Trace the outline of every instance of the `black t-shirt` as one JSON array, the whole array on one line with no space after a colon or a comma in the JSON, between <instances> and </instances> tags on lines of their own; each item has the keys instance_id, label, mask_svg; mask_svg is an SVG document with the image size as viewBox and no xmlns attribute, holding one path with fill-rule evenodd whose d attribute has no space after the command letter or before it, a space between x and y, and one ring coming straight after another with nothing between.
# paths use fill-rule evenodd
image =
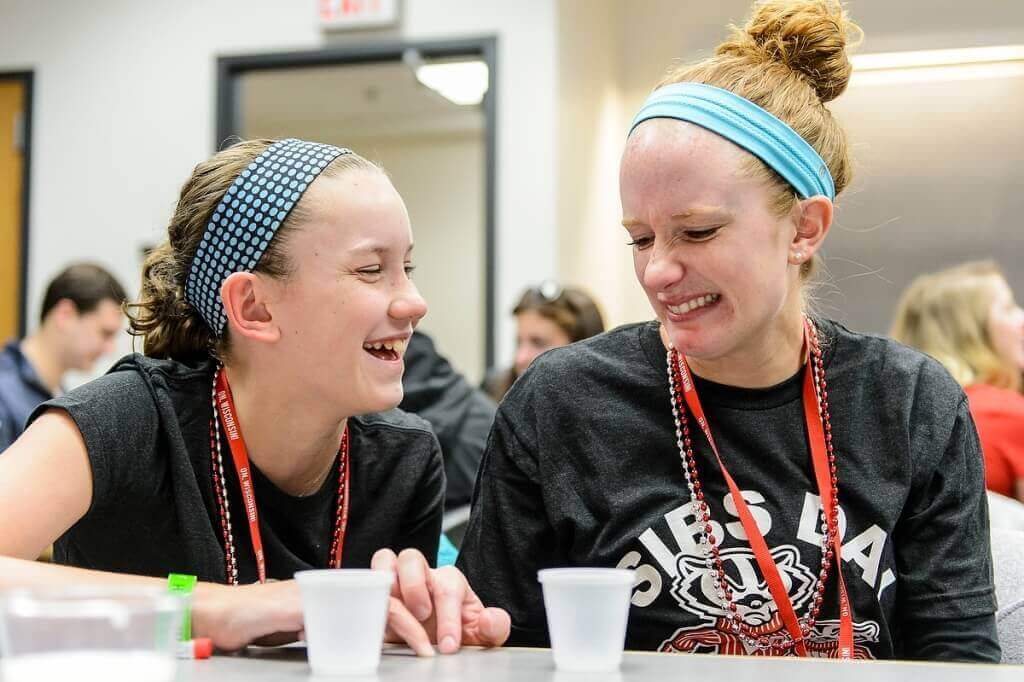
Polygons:
<instances>
[{"instance_id":1,"label":"black t-shirt","mask_svg":"<svg viewBox=\"0 0 1024 682\"><path fill-rule=\"evenodd\" d=\"M655 322L628 326L542 355L509 392L499 409L484 459L459 564L485 603L509 609L513 623L512 644L544 645L548 637L536 570L556 566L628 567L636 570L626 644L633 650L735 652L737 639L719 626L723 610L705 568L675 437L667 380L666 353ZM995 609L981 451L962 390L937 362L887 339L851 333L835 323L820 321L843 517L843 572L853 608L857 657L1000 660L993 615ZM820 500L811 465L803 414L802 371L787 381L767 389L739 389L696 378L695 383L719 449L762 531L788 585L797 616L807 615L821 561ZM727 488L704 436L691 418L695 456L727 573L746 622L768 632L780 628L778 613L758 570ZM814 655L835 655L839 597L833 568L811 642Z\"/></svg>"},{"instance_id":2,"label":"black t-shirt","mask_svg":"<svg viewBox=\"0 0 1024 682\"><path fill-rule=\"evenodd\" d=\"M205 581L226 582L224 546L213 486L209 433L213 365L210 361L192 365L131 355L118 362L110 373L39 407L32 418L51 407L66 409L82 433L93 473L93 499L87 514L55 543L55 561L86 568L156 576L175 572L193 574ZM443 511L444 473L438 443L428 424L418 417L396 410L350 418L350 503L342 566L367 568L375 550L415 548L435 563ZM327 567L336 512L337 467L318 491L306 497L290 497L252 466L254 487L269 578L290 579L297 570ZM224 469L240 583L257 581L249 528L226 435L221 434Z\"/></svg>"}]
</instances>

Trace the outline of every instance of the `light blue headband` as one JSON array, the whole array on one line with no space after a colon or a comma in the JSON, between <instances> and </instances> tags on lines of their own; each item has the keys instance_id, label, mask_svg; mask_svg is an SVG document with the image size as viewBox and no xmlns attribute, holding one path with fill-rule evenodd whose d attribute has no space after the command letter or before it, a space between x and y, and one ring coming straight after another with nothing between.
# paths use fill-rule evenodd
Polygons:
<instances>
[{"instance_id":1,"label":"light blue headband","mask_svg":"<svg viewBox=\"0 0 1024 682\"><path fill-rule=\"evenodd\" d=\"M309 185L334 159L352 151L329 145L289 138L275 142L248 165L228 189L211 216L191 266L186 283L186 298L197 310L217 337L221 336L227 317L220 297L220 286L231 273L251 271L257 264L281 225Z\"/></svg>"},{"instance_id":2,"label":"light blue headband","mask_svg":"<svg viewBox=\"0 0 1024 682\"><path fill-rule=\"evenodd\" d=\"M827 166L818 153L795 131L785 123L753 102L727 90L699 83L684 82L671 84L655 90L648 98L632 122L630 135L641 122L654 118L671 118L693 123L714 132L755 155L791 184L801 198L823 195L831 200L835 198L834 183Z\"/></svg>"}]
</instances>

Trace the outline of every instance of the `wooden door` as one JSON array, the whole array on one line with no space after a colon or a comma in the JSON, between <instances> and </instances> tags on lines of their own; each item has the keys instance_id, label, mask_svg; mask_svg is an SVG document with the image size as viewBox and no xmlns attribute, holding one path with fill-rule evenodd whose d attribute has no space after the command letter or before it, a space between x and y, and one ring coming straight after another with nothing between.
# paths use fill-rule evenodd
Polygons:
<instances>
[{"instance_id":1,"label":"wooden door","mask_svg":"<svg viewBox=\"0 0 1024 682\"><path fill-rule=\"evenodd\" d=\"M22 253L23 208L22 204L25 143L22 132L25 126L26 106L26 85L20 80L6 80L0 75L0 343L18 334L21 326L21 309L23 272Z\"/></svg>"}]
</instances>

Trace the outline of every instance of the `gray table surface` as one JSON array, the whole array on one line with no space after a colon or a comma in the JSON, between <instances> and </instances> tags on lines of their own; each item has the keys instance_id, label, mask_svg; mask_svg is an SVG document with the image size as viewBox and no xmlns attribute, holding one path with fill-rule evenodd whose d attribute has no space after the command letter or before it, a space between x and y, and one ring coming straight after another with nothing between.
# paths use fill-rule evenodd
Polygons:
<instances>
[{"instance_id":1,"label":"gray table surface","mask_svg":"<svg viewBox=\"0 0 1024 682\"><path fill-rule=\"evenodd\" d=\"M626 653L620 670L612 673L563 673L555 670L550 651L539 649L520 649L464 650L457 655L418 658L405 648L387 647L384 652L377 675L358 678L329 678L337 680L400 680L412 682L470 680L483 680L487 682L551 680L557 682L626 682L634 680L721 680L725 682L828 682L832 681L883 682L890 680L925 680L929 682L944 682L948 680L970 680L981 682L1024 679L1024 666L975 665L897 662L863 662L845 663L816 659L806 660L675 654ZM312 677L302 648L250 649L239 655L219 656L203 661L182 661L178 682L261 682L273 680L329 679Z\"/></svg>"}]
</instances>

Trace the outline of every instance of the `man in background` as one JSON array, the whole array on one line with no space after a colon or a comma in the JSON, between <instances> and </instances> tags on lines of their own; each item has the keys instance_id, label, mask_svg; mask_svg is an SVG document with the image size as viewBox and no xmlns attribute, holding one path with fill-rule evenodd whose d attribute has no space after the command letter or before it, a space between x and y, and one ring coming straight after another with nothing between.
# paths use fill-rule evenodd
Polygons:
<instances>
[{"instance_id":1,"label":"man in background","mask_svg":"<svg viewBox=\"0 0 1024 682\"><path fill-rule=\"evenodd\" d=\"M127 299L123 287L108 271L94 264L80 263L69 266L56 276L47 286L41 311L39 328L23 340L12 340L0 352L0 454L23 432L26 419L37 405L62 393L62 380L70 369L89 371L100 357L113 351L117 334L122 330L123 319L122 304Z\"/></svg>"}]
</instances>

